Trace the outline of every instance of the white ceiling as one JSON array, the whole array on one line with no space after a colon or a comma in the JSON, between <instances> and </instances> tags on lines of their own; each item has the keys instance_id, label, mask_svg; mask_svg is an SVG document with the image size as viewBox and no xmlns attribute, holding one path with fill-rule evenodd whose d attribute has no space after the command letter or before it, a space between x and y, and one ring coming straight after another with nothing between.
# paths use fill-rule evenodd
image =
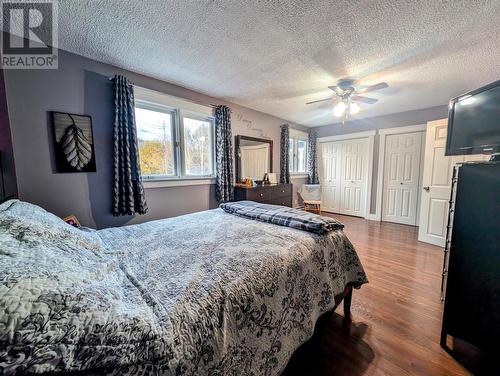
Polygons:
<instances>
[{"instance_id":1,"label":"white ceiling","mask_svg":"<svg viewBox=\"0 0 500 376\"><path fill-rule=\"evenodd\" d=\"M131 0L60 0L59 5L59 48L171 82L297 123L310 126L329 124L339 121L332 115L330 103L305 106L305 102L325 98L333 93L326 87L345 77L359 78L366 85L386 80L390 88L368 95L381 100L375 105L362 105L363 110L357 117L369 117L445 104L450 98L500 78L500 0L452 0L307 1L297 0L280 1L216 0L141 1Z\"/></svg>"}]
</instances>

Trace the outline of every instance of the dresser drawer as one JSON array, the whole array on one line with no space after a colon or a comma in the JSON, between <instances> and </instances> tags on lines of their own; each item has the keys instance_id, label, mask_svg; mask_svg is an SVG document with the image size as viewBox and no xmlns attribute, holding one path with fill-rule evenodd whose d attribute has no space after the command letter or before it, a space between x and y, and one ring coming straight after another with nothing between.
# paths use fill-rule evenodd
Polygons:
<instances>
[{"instance_id":1,"label":"dresser drawer","mask_svg":"<svg viewBox=\"0 0 500 376\"><path fill-rule=\"evenodd\" d=\"M278 185L267 185L249 188L245 187L235 187L235 201L248 200L264 203L287 206L292 206L292 184L280 184Z\"/></svg>"},{"instance_id":2,"label":"dresser drawer","mask_svg":"<svg viewBox=\"0 0 500 376\"><path fill-rule=\"evenodd\" d=\"M290 196L292 193L292 185L290 184L285 184L273 187L272 186L272 191L273 197Z\"/></svg>"},{"instance_id":3,"label":"dresser drawer","mask_svg":"<svg viewBox=\"0 0 500 376\"><path fill-rule=\"evenodd\" d=\"M264 188L252 188L247 191L246 198L248 200L260 202L262 202L270 200L273 198L273 191L272 189Z\"/></svg>"},{"instance_id":4,"label":"dresser drawer","mask_svg":"<svg viewBox=\"0 0 500 376\"><path fill-rule=\"evenodd\" d=\"M291 196L284 196L280 197L276 197L270 200L265 202L267 204L279 205L284 206L292 207L292 200Z\"/></svg>"}]
</instances>

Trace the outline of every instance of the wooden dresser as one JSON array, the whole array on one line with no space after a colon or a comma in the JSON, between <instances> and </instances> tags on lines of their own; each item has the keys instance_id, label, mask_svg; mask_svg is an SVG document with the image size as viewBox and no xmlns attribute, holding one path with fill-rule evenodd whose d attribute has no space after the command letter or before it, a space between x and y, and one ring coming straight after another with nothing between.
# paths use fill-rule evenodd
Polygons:
<instances>
[{"instance_id":1,"label":"wooden dresser","mask_svg":"<svg viewBox=\"0 0 500 376\"><path fill-rule=\"evenodd\" d=\"M275 184L271 185L266 185L250 187L234 187L235 201L249 200L263 203L287 206L292 207L292 184Z\"/></svg>"}]
</instances>

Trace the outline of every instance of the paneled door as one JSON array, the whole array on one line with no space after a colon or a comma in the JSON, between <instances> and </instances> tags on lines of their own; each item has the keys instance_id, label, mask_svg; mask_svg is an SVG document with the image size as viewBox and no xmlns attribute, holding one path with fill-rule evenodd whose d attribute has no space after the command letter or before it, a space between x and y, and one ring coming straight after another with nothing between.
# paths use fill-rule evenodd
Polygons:
<instances>
[{"instance_id":1,"label":"paneled door","mask_svg":"<svg viewBox=\"0 0 500 376\"><path fill-rule=\"evenodd\" d=\"M447 119L439 120L428 122L427 127L424 162L422 190L418 240L443 247L445 246L446 229L449 210L449 203L451 192L451 183L453 168L454 165L465 161L470 161L487 160L486 156L479 155L461 156L445 156L445 148L447 133Z\"/></svg>"},{"instance_id":2,"label":"paneled door","mask_svg":"<svg viewBox=\"0 0 500 376\"><path fill-rule=\"evenodd\" d=\"M369 146L367 137L358 139L327 142L320 143L320 150L321 154L320 163L320 181L322 192L322 209L325 211L349 215L365 217L366 213L366 207L368 180L368 154Z\"/></svg>"},{"instance_id":3,"label":"paneled door","mask_svg":"<svg viewBox=\"0 0 500 376\"><path fill-rule=\"evenodd\" d=\"M412 133L388 135L386 141L382 208L382 220L392 222L410 225L417 225L417 214L419 190L420 164L423 132L415 132Z\"/></svg>"},{"instance_id":4,"label":"paneled door","mask_svg":"<svg viewBox=\"0 0 500 376\"><path fill-rule=\"evenodd\" d=\"M366 198L367 174L368 146L367 139L355 139L353 140L345 141L343 147L342 160L341 203L341 213L349 215L360 216L365 216Z\"/></svg>"},{"instance_id":5,"label":"paneled door","mask_svg":"<svg viewBox=\"0 0 500 376\"><path fill-rule=\"evenodd\" d=\"M341 166L342 142L329 142L327 143L321 143L320 175L322 195L322 206L325 211L337 212L340 208L341 170Z\"/></svg>"}]
</instances>

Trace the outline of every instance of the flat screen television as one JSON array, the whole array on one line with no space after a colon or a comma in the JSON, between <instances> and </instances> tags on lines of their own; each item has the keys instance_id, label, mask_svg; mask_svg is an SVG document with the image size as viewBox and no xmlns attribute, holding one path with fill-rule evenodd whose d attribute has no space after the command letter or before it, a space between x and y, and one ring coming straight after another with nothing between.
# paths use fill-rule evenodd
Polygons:
<instances>
[{"instance_id":1,"label":"flat screen television","mask_svg":"<svg viewBox=\"0 0 500 376\"><path fill-rule=\"evenodd\" d=\"M445 155L489 154L500 153L500 80L462 95L451 100L449 105L448 126L448 130Z\"/></svg>"}]
</instances>

